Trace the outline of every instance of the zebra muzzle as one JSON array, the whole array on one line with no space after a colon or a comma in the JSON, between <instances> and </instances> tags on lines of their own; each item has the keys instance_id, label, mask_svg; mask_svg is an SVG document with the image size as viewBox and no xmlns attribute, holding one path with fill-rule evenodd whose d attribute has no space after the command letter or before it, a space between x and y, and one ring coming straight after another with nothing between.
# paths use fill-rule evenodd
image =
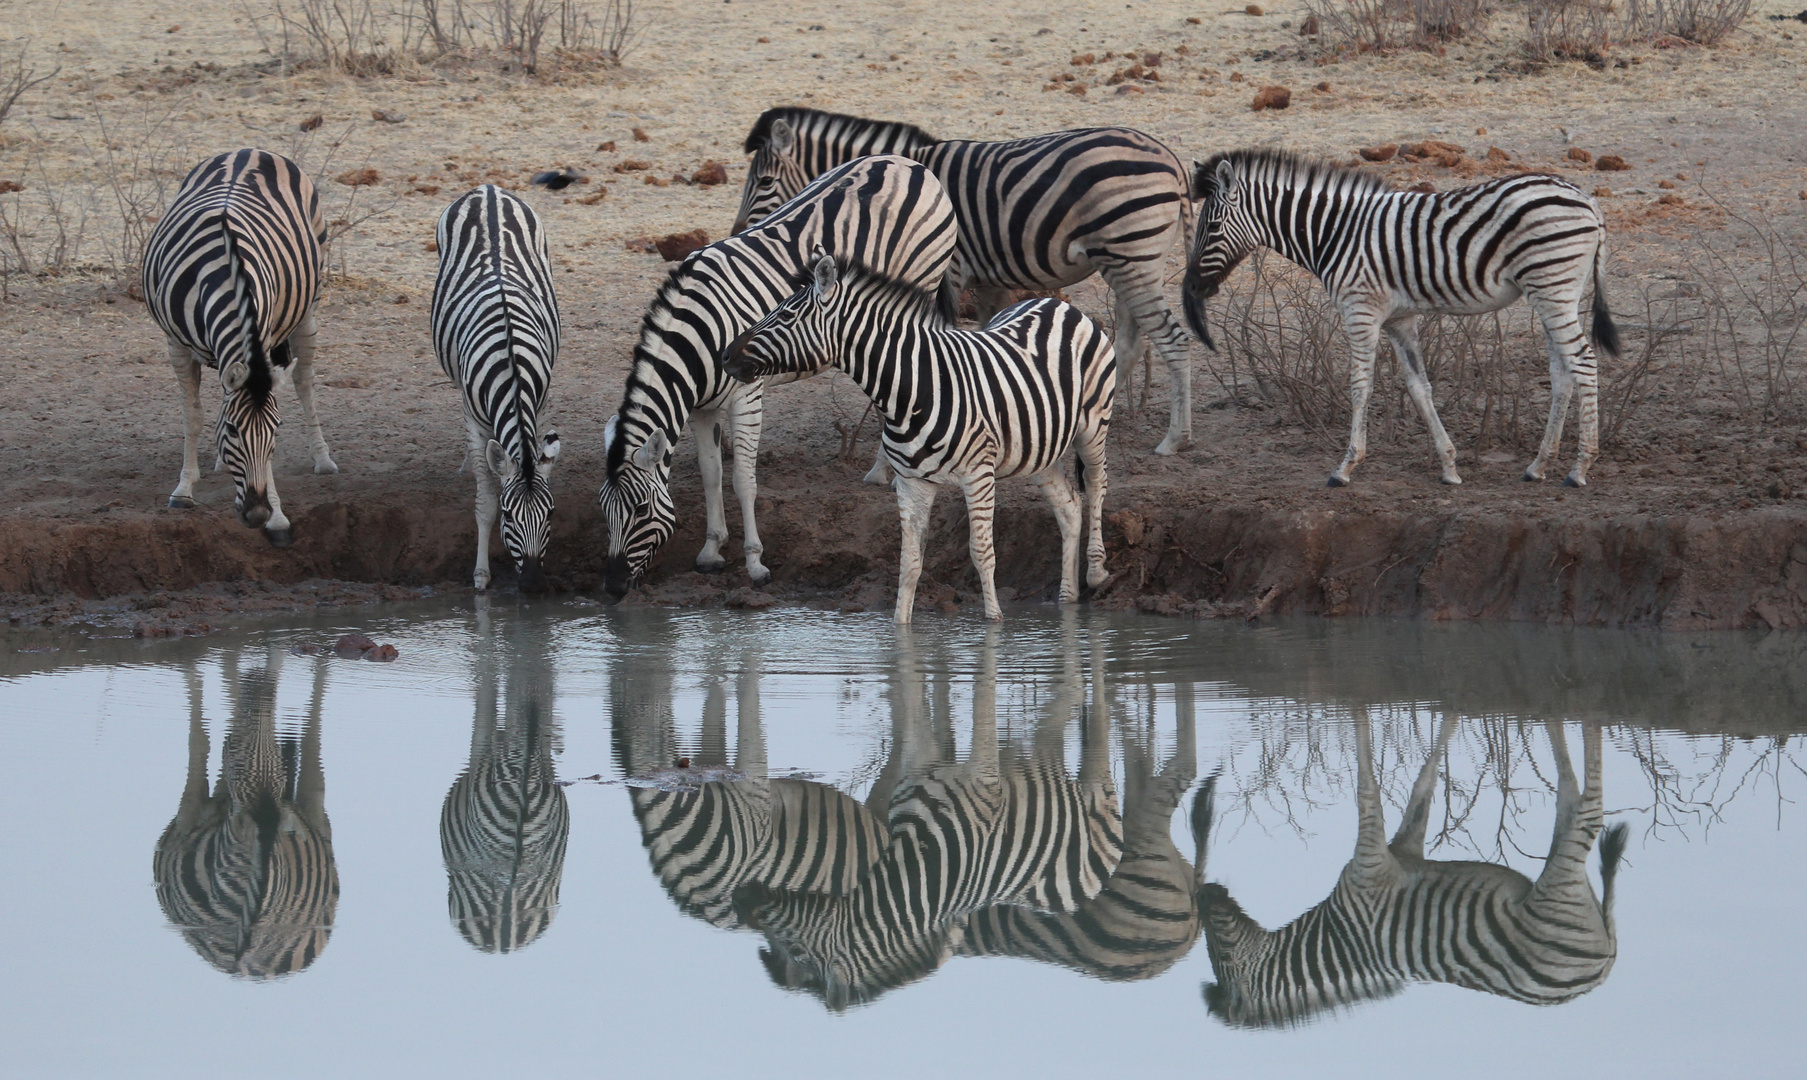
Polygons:
<instances>
[{"instance_id":1,"label":"zebra muzzle","mask_svg":"<svg viewBox=\"0 0 1807 1080\"><path fill-rule=\"evenodd\" d=\"M542 571L541 559L537 557L527 557L520 565L518 589L523 593L543 593L549 591L548 581Z\"/></svg>"},{"instance_id":2,"label":"zebra muzzle","mask_svg":"<svg viewBox=\"0 0 1807 1080\"><path fill-rule=\"evenodd\" d=\"M744 355L745 346L751 335L751 329L736 336L730 343L724 352L721 361L724 372L742 383L750 383L758 377L750 371L750 365Z\"/></svg>"},{"instance_id":3,"label":"zebra muzzle","mask_svg":"<svg viewBox=\"0 0 1807 1080\"><path fill-rule=\"evenodd\" d=\"M632 574L626 554L618 554L610 557L607 563L604 590L611 604L617 602L625 596L632 584Z\"/></svg>"}]
</instances>

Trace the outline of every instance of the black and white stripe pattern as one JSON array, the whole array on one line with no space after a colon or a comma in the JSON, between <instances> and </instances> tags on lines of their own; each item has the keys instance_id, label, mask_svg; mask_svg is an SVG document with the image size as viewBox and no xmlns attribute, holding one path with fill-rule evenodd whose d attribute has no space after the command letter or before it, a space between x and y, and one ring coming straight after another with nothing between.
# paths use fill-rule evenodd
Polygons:
<instances>
[{"instance_id":1,"label":"black and white stripe pattern","mask_svg":"<svg viewBox=\"0 0 1807 1080\"><path fill-rule=\"evenodd\" d=\"M700 571L720 571L727 528L721 500L722 442L732 440L734 489L741 506L747 571L755 584L770 580L755 522L755 464L763 419L763 385L740 385L721 371L718 358L736 336L790 295L807 275L811 249L856 256L923 287L937 287L951 260L955 241L953 210L937 181L920 164L900 158L880 156L861 159L825 174L760 225L693 253L673 271L647 310L620 409L605 431L606 477L598 496L610 536L606 591L617 599L638 579L676 526L669 486L671 449L687 423L695 437L707 517L706 542L695 563Z\"/></svg>"},{"instance_id":2,"label":"black and white stripe pattern","mask_svg":"<svg viewBox=\"0 0 1807 1080\"><path fill-rule=\"evenodd\" d=\"M208 792L209 739L202 719L200 674L188 672L190 711L187 779L177 812L158 841L152 863L158 901L166 917L204 960L221 972L258 981L303 971L317 959L331 935L339 891L321 764L321 711L327 665L316 666L313 696L299 741L277 735L275 696L281 656L273 651L269 667L239 675L234 657L227 658L226 682L232 693L232 716L221 752L222 770L215 790Z\"/></svg>"},{"instance_id":3,"label":"black and white stripe pattern","mask_svg":"<svg viewBox=\"0 0 1807 1080\"><path fill-rule=\"evenodd\" d=\"M184 394L184 465L169 506L194 507L193 487L200 475L197 452L203 417L199 396L201 364L220 369L224 400L216 432L218 462L230 470L235 486L235 509L244 525L262 528L270 542L282 548L293 541L274 483L272 457L280 415L275 395L276 384L288 373L303 411L316 473L336 473L315 412L312 379L324 224L313 184L293 161L263 150L241 149L208 159L192 170L151 236L144 257L142 287L151 314L166 335L171 360Z\"/></svg>"},{"instance_id":4,"label":"black and white stripe pattern","mask_svg":"<svg viewBox=\"0 0 1807 1080\"><path fill-rule=\"evenodd\" d=\"M543 231L538 217L524 201L492 185L484 185L455 200L441 216L437 233L440 264L431 308L434 345L443 370L461 389L468 445L466 461L476 475L478 547L473 580L476 589L485 589L490 581L489 544L499 513L504 544L515 563L523 591L544 588L541 563L549 535L553 501L549 478L560 448L556 430L541 434L540 413L545 407L560 337L560 320Z\"/></svg>"},{"instance_id":5,"label":"black and white stripe pattern","mask_svg":"<svg viewBox=\"0 0 1807 1080\"><path fill-rule=\"evenodd\" d=\"M1268 933L1246 915L1222 885L1209 883L1200 890L1200 912L1216 982L1204 988L1208 1010L1231 1026L1278 1027L1307 1022L1329 1009L1395 994L1412 981L1443 982L1544 1006L1568 1001L1600 985L1612 970L1617 947L1611 912L1614 881L1627 827L1617 824L1600 839L1604 899L1597 899L1587 873L1587 858L1602 828L1600 728L1590 725L1585 734L1585 785L1578 790L1560 725L1548 725L1559 771L1556 822L1547 861L1536 882L1505 866L1479 862L1436 862L1423 859L1424 836L1440 758L1456 720L1448 719L1414 786L1400 827L1390 844L1385 839L1382 802L1374 772L1366 717L1357 725L1359 827L1356 849L1329 898L1283 928ZM1194 829L1202 849L1210 827L1212 786L1209 780L1194 802Z\"/></svg>"},{"instance_id":6,"label":"black and white stripe pattern","mask_svg":"<svg viewBox=\"0 0 1807 1080\"><path fill-rule=\"evenodd\" d=\"M1541 481L1558 448L1571 397L1578 387L1580 436L1577 462L1564 484L1580 487L1598 453L1597 363L1581 318L1581 299L1593 284L1591 337L1604 351L1617 356L1619 341L1606 304L1601 277L1606 254L1604 222L1592 198L1566 179L1542 174L1523 174L1436 194L1395 191L1370 174L1270 151L1238 151L1215 156L1195 169L1194 189L1202 204L1186 277L1184 307L1194 331L1210 345L1203 304L1241 260L1257 246L1272 249L1320 278L1342 316L1351 342L1352 431L1347 455L1329 479L1330 486L1346 485L1366 452L1366 416L1376 354L1383 331L1391 343L1411 395L1435 443L1445 483L1459 484L1454 448L1437 415L1417 336L1416 317L1422 314L1474 314L1499 310L1524 295L1546 331L1553 398L1542 444L1524 479Z\"/></svg>"},{"instance_id":7,"label":"black and white stripe pattern","mask_svg":"<svg viewBox=\"0 0 1807 1080\"><path fill-rule=\"evenodd\" d=\"M1118 352L1131 367L1142 356L1144 334L1169 367L1172 394L1169 430L1155 452L1169 455L1191 444L1190 341L1163 297L1163 265L1170 250L1184 238L1190 193L1184 167L1168 147L1143 132L1119 127L1081 129L1004 142L939 141L913 126L796 108L776 108L761 115L745 142L751 161L736 229L755 223L822 170L864 154L893 152L919 160L935 173L953 201L960 226L959 270L949 284L974 288L982 324L1004 305L1008 289L1053 291L1100 273L1115 294Z\"/></svg>"},{"instance_id":8,"label":"black and white stripe pattern","mask_svg":"<svg viewBox=\"0 0 1807 1080\"><path fill-rule=\"evenodd\" d=\"M1081 530L1088 530L1086 585L1094 589L1105 581L1101 506L1107 484L1106 444L1117 374L1112 345L1099 327L1070 304L1044 299L1023 302L998 315L984 331L959 331L938 311L935 293L827 255L816 264L813 282L752 327L723 360L734 376L750 380L832 364L847 372L875 404L884 420L883 450L898 475L896 485L903 535L896 621L910 622L926 527L939 484L958 484L965 496L974 562L980 579L987 619L999 620L992 530L996 479L1024 475L1033 480L1053 504L1062 537L1061 602L1078 600L1077 567ZM1071 448L1077 451L1078 479L1086 497L1085 520L1064 471L1063 457Z\"/></svg>"}]
</instances>

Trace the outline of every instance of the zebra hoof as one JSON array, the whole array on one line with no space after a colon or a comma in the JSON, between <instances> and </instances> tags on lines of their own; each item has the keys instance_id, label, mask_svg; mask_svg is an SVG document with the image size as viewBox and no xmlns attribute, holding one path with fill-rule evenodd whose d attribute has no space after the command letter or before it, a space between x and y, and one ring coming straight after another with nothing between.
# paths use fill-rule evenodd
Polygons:
<instances>
[{"instance_id":1,"label":"zebra hoof","mask_svg":"<svg viewBox=\"0 0 1807 1080\"><path fill-rule=\"evenodd\" d=\"M1348 485L1349 481L1333 473L1327 480L1326 486L1330 488L1340 488Z\"/></svg>"},{"instance_id":2,"label":"zebra hoof","mask_svg":"<svg viewBox=\"0 0 1807 1080\"><path fill-rule=\"evenodd\" d=\"M718 558L713 560L698 559L694 567L698 573L713 575L723 573L726 564L724 560Z\"/></svg>"},{"instance_id":3,"label":"zebra hoof","mask_svg":"<svg viewBox=\"0 0 1807 1080\"><path fill-rule=\"evenodd\" d=\"M751 584L762 587L769 584L772 580L772 575L770 571L762 566L757 569L750 569L748 574Z\"/></svg>"},{"instance_id":4,"label":"zebra hoof","mask_svg":"<svg viewBox=\"0 0 1807 1080\"><path fill-rule=\"evenodd\" d=\"M288 528L265 530L264 534L268 542L274 547L280 549L285 549L293 545L294 539L292 529Z\"/></svg>"},{"instance_id":5,"label":"zebra hoof","mask_svg":"<svg viewBox=\"0 0 1807 1080\"><path fill-rule=\"evenodd\" d=\"M313 472L317 475L322 475L337 474L340 468L329 458L322 460L317 460L314 465Z\"/></svg>"},{"instance_id":6,"label":"zebra hoof","mask_svg":"<svg viewBox=\"0 0 1807 1080\"><path fill-rule=\"evenodd\" d=\"M172 495L169 499L167 505L169 508L180 509L192 509L196 507L196 502L192 497Z\"/></svg>"},{"instance_id":7,"label":"zebra hoof","mask_svg":"<svg viewBox=\"0 0 1807 1080\"><path fill-rule=\"evenodd\" d=\"M1562 486L1570 488L1578 488L1586 486L1585 480L1582 480L1571 474L1562 480Z\"/></svg>"},{"instance_id":8,"label":"zebra hoof","mask_svg":"<svg viewBox=\"0 0 1807 1080\"><path fill-rule=\"evenodd\" d=\"M1522 474L1521 479L1525 482L1532 483L1541 482L1544 478L1528 469Z\"/></svg>"},{"instance_id":9,"label":"zebra hoof","mask_svg":"<svg viewBox=\"0 0 1807 1080\"><path fill-rule=\"evenodd\" d=\"M1450 486L1460 486L1463 482L1459 476L1446 476L1441 478L1441 483Z\"/></svg>"}]
</instances>

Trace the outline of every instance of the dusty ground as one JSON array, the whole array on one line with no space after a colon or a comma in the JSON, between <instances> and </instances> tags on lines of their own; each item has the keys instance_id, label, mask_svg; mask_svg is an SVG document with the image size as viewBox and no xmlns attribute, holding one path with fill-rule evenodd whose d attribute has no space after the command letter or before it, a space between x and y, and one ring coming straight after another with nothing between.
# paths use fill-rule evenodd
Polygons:
<instances>
[{"instance_id":1,"label":"dusty ground","mask_svg":"<svg viewBox=\"0 0 1807 1080\"><path fill-rule=\"evenodd\" d=\"M1495 22L1496 41L1319 66L1301 58L1303 6L1275 5L1263 17L1187 4L993 5L966 23L934 3L667 3L625 68L535 80L488 64L445 64L372 80L277 68L239 13L203 22L179 4L68 2L48 8L7 1L0 22L60 76L24 99L0 132L0 180L16 178L27 190L3 196L24 220L47 191L89 204L79 265L104 267L120 233L102 151L166 154L175 172L216 150L253 143L292 154L330 175L368 166L382 177L374 189L323 184L330 217L390 206L334 246L337 276L322 305L320 408L341 474L312 477L294 419L279 449L278 484L300 542L276 553L230 519L230 480L208 473L196 512L162 508L180 461L179 407L159 331L110 270L11 279L0 318L0 584L19 620L71 616L90 598L257 577L277 589L321 577L418 586L467 581L473 540L456 397L431 356L426 309L435 263L426 246L442 205L474 182L503 182L535 202L552 234L568 337L555 381L555 420L564 439L554 560L566 588L592 588L601 563L594 507L601 428L615 406L645 301L669 266L627 242L700 226L718 238L732 220L744 171L738 143L761 108L788 102L913 121L941 136L995 138L1109 122L1148 129L1188 158L1239 145L1276 145L1346 160L1357 147L1435 138L1611 187L1612 293L1620 310L1688 288L1691 238L1726 227L1709 194L1735 213L1760 213L1798 241L1807 215L1806 26L1762 19L1787 7L1772 0L1721 48L1625 48L1626 66L1515 72L1510 9ZM1163 371L1143 412L1118 418L1112 452L1113 586L1102 600L1163 611L1303 610L1700 626L1807 623L1807 429L1795 415L1757 423L1732 411L1720 371L1656 387L1581 492L1518 481L1529 450L1494 432L1481 444L1460 403L1445 402L1467 484L1442 488L1415 420L1379 441L1351 489L1322 489L1341 442L1225 390L1226 371L1197 349L1195 450L1167 460L1150 455L1167 413ZM856 423L864 403L850 383L824 378L772 392L760 464L762 528L781 597L846 606L884 604L895 564L895 519L889 493L857 484L873 446L869 424L850 464L837 461L834 422ZM694 464L680 447L677 482L684 529L666 551L650 595L673 602L767 603L734 568L717 580L686 572L701 536ZM1053 572L1052 519L1021 489L1000 535L1001 578L1016 596L1039 596ZM965 599L963 522L942 510L928 603ZM1161 53L1160 78L1120 94L1107 77L1146 52ZM595 178L557 195L526 186L528 174L560 165ZM1396 180L1453 186L1468 169L1391 165ZM653 184L716 159L730 166L726 185ZM1627 159L1630 172L1598 173L1565 159L1571 145ZM1290 110L1252 113L1255 87L1290 86ZM1070 298L1102 316L1103 293L1084 284ZM234 588L213 587L197 612L233 603ZM370 120L374 108L406 117L399 125ZM1660 206L1665 178L1684 202ZM1523 358L1533 377L1543 364L1534 345ZM629 157L651 169L614 173ZM1526 408L1546 407L1535 381Z\"/></svg>"}]
</instances>

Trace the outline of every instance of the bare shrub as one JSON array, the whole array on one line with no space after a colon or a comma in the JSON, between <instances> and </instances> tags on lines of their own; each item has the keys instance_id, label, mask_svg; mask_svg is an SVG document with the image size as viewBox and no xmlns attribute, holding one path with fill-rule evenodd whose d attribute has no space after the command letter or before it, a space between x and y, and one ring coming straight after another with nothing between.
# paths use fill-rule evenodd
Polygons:
<instances>
[{"instance_id":1,"label":"bare shrub","mask_svg":"<svg viewBox=\"0 0 1807 1080\"><path fill-rule=\"evenodd\" d=\"M1408 36L1402 22L1411 16L1405 0L1310 0L1307 6L1310 14L1319 20L1321 43L1331 51L1382 52L1399 47Z\"/></svg>"},{"instance_id":2,"label":"bare shrub","mask_svg":"<svg viewBox=\"0 0 1807 1080\"><path fill-rule=\"evenodd\" d=\"M1798 392L1807 367L1807 254L1763 216L1743 216L1709 193L1734 227L1725 233L1696 232L1687 264L1699 285L1704 354L1716 361L1721 384L1745 421L1767 424L1797 419L1807 404Z\"/></svg>"},{"instance_id":3,"label":"bare shrub","mask_svg":"<svg viewBox=\"0 0 1807 1080\"><path fill-rule=\"evenodd\" d=\"M16 53L10 56L0 54L0 123L4 122L11 110L25 93L55 77L61 70L60 65L47 74L38 76L35 69L27 66L26 57L29 41L20 44Z\"/></svg>"},{"instance_id":4,"label":"bare shrub","mask_svg":"<svg viewBox=\"0 0 1807 1080\"><path fill-rule=\"evenodd\" d=\"M100 136L100 147L89 146L100 180L96 201L110 208L114 216L100 238L107 268L117 273L125 290L135 296L144 253L152 232L192 162L188 143L181 126L173 122L174 108L158 116L147 115L130 133L122 131L98 107L94 108Z\"/></svg>"},{"instance_id":5,"label":"bare shrub","mask_svg":"<svg viewBox=\"0 0 1807 1080\"><path fill-rule=\"evenodd\" d=\"M1424 49L1432 49L1441 44L1460 40L1485 39L1492 8L1485 0L1410 0L1412 23L1412 45Z\"/></svg>"},{"instance_id":6,"label":"bare shrub","mask_svg":"<svg viewBox=\"0 0 1807 1080\"><path fill-rule=\"evenodd\" d=\"M385 200L375 184L346 185L336 182L332 177L341 153L350 137L360 126L353 122L335 137L325 138L323 147L319 129L293 133L285 153L309 173L321 199L322 213L326 220L326 233L321 253L324 272L329 276L349 277L348 260L340 241L370 221L393 211L401 201L401 192L391 192ZM369 168L370 155L366 155L358 171Z\"/></svg>"},{"instance_id":7,"label":"bare shrub","mask_svg":"<svg viewBox=\"0 0 1807 1080\"><path fill-rule=\"evenodd\" d=\"M1613 41L1625 37L1623 21L1616 10L1614 0L1527 0L1527 31L1524 47L1526 55L1533 61L1547 63L1565 60L1579 60L1598 66L1604 63L1603 54Z\"/></svg>"},{"instance_id":8,"label":"bare shrub","mask_svg":"<svg viewBox=\"0 0 1807 1080\"><path fill-rule=\"evenodd\" d=\"M1703 45L1715 45L1744 22L1750 12L1752 0L1630 0L1630 21L1633 32L1640 37L1672 36Z\"/></svg>"},{"instance_id":9,"label":"bare shrub","mask_svg":"<svg viewBox=\"0 0 1807 1080\"><path fill-rule=\"evenodd\" d=\"M418 63L431 63L447 55L494 56L517 62L529 73L538 73L549 53L563 60L619 64L646 32L631 0L486 0L273 0L269 13L261 17L242 0L241 4L266 50L283 59L320 64L357 76L388 75Z\"/></svg>"}]
</instances>

